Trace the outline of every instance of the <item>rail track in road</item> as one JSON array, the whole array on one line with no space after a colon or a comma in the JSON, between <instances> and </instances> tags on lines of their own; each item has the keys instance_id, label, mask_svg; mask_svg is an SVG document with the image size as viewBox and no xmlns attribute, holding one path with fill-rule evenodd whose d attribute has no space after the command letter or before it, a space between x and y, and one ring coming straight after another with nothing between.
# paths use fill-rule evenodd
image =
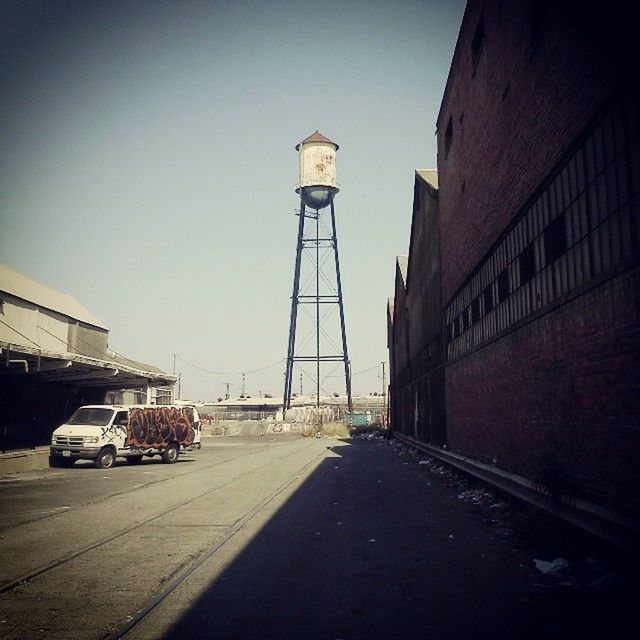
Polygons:
<instances>
[{"instance_id":1,"label":"rail track in road","mask_svg":"<svg viewBox=\"0 0 640 640\"><path fill-rule=\"evenodd\" d=\"M18 587L43 574L123 536L138 528L168 514L187 503L182 502L167 508L134 524L78 550L55 560L18 578L4 584L0 586L0 595L9 592ZM193 496L190 502L225 487L222 485L206 491L197 496ZM205 469L231 462L242 456L236 456L221 463L213 463L205 467ZM130 489L128 493L140 491L149 485L142 485ZM152 484L159 484L175 478L174 475L161 479ZM57 515L57 512L40 517L38 521ZM180 474L182 476L201 471L203 470L199 469ZM110 499L124 492L117 492L110 495ZM31 520L17 526L22 526L35 520ZM235 477L226 484L233 482L239 478Z\"/></svg>"},{"instance_id":2,"label":"rail track in road","mask_svg":"<svg viewBox=\"0 0 640 640\"><path fill-rule=\"evenodd\" d=\"M182 583L194 573L205 562L209 559L235 536L263 510L270 505L298 479L302 473L316 463L325 453L321 452L297 470L299 472L281 484L232 525L222 538L211 547L200 554L158 592L150 598L147 604L128 621L113 633L105 637L105 640L119 640L143 620Z\"/></svg>"},{"instance_id":3,"label":"rail track in road","mask_svg":"<svg viewBox=\"0 0 640 640\"><path fill-rule=\"evenodd\" d=\"M126 493L130 495L135 492L143 490L151 484L159 484L173 480L177 477L184 477L196 473L200 473L204 470L214 467L218 467L232 462L236 459L247 456L239 455L229 458L220 462L215 462L200 468L185 471L179 474L169 476L145 483L129 487L125 490L116 492L109 494L108 498L113 498ZM2 531L8 532L14 529L58 515L59 511L53 511L40 515L37 517L21 521L18 523L5 527ZM4 593L4 588L6 585L0 586L0 594ZM257 455L261 450L250 453L249 455ZM70 473L69 468L65 472Z\"/></svg>"},{"instance_id":4,"label":"rail track in road","mask_svg":"<svg viewBox=\"0 0 640 640\"><path fill-rule=\"evenodd\" d=\"M189 474L205 475L235 462L244 466L253 457L251 468L234 473L222 481L194 493L186 499L154 511L140 520L122 527L97 540L68 552L0 586L0 607L4 618L11 618L12 601L43 600L42 593L57 593L60 584L78 582L84 567L109 566L107 555L117 558L136 556L146 547L146 539L158 538L157 531L160 527L200 526L213 540L203 548L165 569L155 582L155 593L145 589L144 604L136 603L127 611L126 624L109 637L119 637L143 618L182 581L232 538L249 522L295 482L305 470L317 462L326 452L324 448L309 460L308 442L301 440L283 445L286 450L266 455L266 460L255 460L265 449L244 453L221 462L209 464L176 477L182 479ZM247 485L247 495L253 495L255 487L260 487L261 476L285 465L290 471L280 472L279 481L275 489L256 496L246 509L224 524L213 523L189 525L180 523L205 511L212 503L208 498L218 493L222 496L239 485ZM104 630L123 624L122 608L118 605L119 618L103 620L102 631L98 637L105 637ZM302 458L296 466L291 467L291 457ZM66 635L59 635L52 630L50 637L70 637ZM3 636L4 625L0 629L0 638L25 636ZM173 539L179 541L181 536L172 531ZM115 585L113 593L124 590ZM55 570L64 567L63 574ZM164 524L168 519L172 520L170 524ZM101 556L96 561L96 552ZM164 483L168 478L159 481Z\"/></svg>"},{"instance_id":5,"label":"rail track in road","mask_svg":"<svg viewBox=\"0 0 640 640\"><path fill-rule=\"evenodd\" d=\"M184 502L177 503L115 533L53 561L5 584L0 586L0 595L7 593L43 574L99 548L112 542L168 514L185 507L199 499L221 490L248 475L256 473L270 464L259 467L233 477L222 484L206 490ZM203 468L180 474L182 476L195 473L200 473L213 467L219 468L220 466L246 456L239 455L221 462L213 463ZM131 490L131 492L143 490L147 485L142 485ZM159 479L157 483L166 482L172 479L172 477ZM109 498L116 497L120 493L113 493ZM57 515L53 513L40 519ZM248 455L256 455L261 452L257 451Z\"/></svg>"}]
</instances>

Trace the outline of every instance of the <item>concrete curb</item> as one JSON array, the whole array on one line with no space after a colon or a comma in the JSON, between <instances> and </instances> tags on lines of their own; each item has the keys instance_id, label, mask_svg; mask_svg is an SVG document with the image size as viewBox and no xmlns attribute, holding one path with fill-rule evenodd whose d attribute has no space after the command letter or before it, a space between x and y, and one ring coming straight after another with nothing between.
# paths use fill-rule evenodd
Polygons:
<instances>
[{"instance_id":1,"label":"concrete curb","mask_svg":"<svg viewBox=\"0 0 640 640\"><path fill-rule=\"evenodd\" d=\"M524 501L593 535L614 545L640 555L640 547L638 543L640 532L640 521L613 512L583 500L566 498L556 501L550 499L533 483L526 479L467 457L447 451L403 434L393 433L392 437L461 471L477 478L520 500Z\"/></svg>"},{"instance_id":2,"label":"concrete curb","mask_svg":"<svg viewBox=\"0 0 640 640\"><path fill-rule=\"evenodd\" d=\"M29 450L0 454L0 477L26 471L31 471L46 468L48 467L48 463L49 445Z\"/></svg>"},{"instance_id":3,"label":"concrete curb","mask_svg":"<svg viewBox=\"0 0 640 640\"><path fill-rule=\"evenodd\" d=\"M0 454L0 478L22 472L44 469L49 467L49 446L45 445L32 449ZM203 441L209 441L213 442L239 435L259 435L259 431L256 433L243 433L241 432L218 436L207 434L202 435ZM292 436L300 434L292 432Z\"/></svg>"}]
</instances>

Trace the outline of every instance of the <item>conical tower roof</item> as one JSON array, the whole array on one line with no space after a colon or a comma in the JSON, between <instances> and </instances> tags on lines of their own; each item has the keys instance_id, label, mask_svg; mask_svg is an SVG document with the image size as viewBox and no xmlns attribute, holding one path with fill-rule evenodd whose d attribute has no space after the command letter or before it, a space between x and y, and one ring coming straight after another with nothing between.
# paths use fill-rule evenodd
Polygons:
<instances>
[{"instance_id":1,"label":"conical tower roof","mask_svg":"<svg viewBox=\"0 0 640 640\"><path fill-rule=\"evenodd\" d=\"M313 142L319 142L328 143L332 144L337 151L339 149L339 145L329 139L317 130L315 132L296 145L295 149L298 150L302 144Z\"/></svg>"}]
</instances>

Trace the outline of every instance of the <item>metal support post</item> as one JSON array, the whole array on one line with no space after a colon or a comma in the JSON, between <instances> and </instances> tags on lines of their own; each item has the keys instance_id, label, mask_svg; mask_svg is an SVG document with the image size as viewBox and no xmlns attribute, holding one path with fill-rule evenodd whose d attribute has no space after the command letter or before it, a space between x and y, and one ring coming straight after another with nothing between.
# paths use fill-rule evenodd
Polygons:
<instances>
[{"instance_id":1,"label":"metal support post","mask_svg":"<svg viewBox=\"0 0 640 640\"><path fill-rule=\"evenodd\" d=\"M299 217L296 257L294 273L289 335L287 359L286 365L285 386L283 400L283 413L286 417L286 410L290 407L290 401L292 389L292 380L294 356L298 300L300 280L300 271L303 243L304 226L306 213L304 203L301 198Z\"/></svg>"},{"instance_id":2,"label":"metal support post","mask_svg":"<svg viewBox=\"0 0 640 640\"><path fill-rule=\"evenodd\" d=\"M332 200L331 205L332 235L333 245L334 249L336 274L338 294L338 299L340 318L342 339L345 376L345 383L347 396L348 408L350 414L352 411L351 381L350 364L348 354L346 333L344 311L341 281L337 235L336 228L334 204Z\"/></svg>"}]
</instances>

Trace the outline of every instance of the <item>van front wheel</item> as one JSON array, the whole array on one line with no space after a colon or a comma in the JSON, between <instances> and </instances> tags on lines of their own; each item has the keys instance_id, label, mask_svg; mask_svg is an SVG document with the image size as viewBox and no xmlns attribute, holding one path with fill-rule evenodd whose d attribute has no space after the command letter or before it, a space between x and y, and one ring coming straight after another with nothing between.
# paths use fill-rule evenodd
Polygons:
<instances>
[{"instance_id":1,"label":"van front wheel","mask_svg":"<svg viewBox=\"0 0 640 640\"><path fill-rule=\"evenodd\" d=\"M116 461L116 457L113 449L107 447L101 450L94 462L94 466L99 469L108 469L114 466Z\"/></svg>"},{"instance_id":2,"label":"van front wheel","mask_svg":"<svg viewBox=\"0 0 640 640\"><path fill-rule=\"evenodd\" d=\"M174 444L170 444L164 451L162 454L162 460L164 463L171 464L176 462L178 458L179 453L178 447Z\"/></svg>"}]
</instances>

